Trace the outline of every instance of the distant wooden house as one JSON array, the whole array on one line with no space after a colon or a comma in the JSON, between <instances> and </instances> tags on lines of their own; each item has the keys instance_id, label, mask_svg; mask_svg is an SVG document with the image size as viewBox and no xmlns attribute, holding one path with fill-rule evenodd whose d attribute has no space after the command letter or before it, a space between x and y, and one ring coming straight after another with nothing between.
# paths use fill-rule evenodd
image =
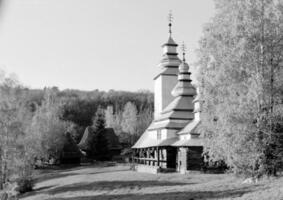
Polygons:
<instances>
[{"instance_id":1,"label":"distant wooden house","mask_svg":"<svg viewBox=\"0 0 283 200\"><path fill-rule=\"evenodd\" d=\"M63 164L79 164L83 155L78 146L74 140L69 132L66 132L65 135L65 140L62 153L61 154L60 159L60 163Z\"/></svg>"},{"instance_id":2,"label":"distant wooden house","mask_svg":"<svg viewBox=\"0 0 283 200\"><path fill-rule=\"evenodd\" d=\"M119 155L121 151L122 147L119 142L118 136L117 136L112 128L106 128L102 130L103 133L101 134L104 134L106 139L107 139L108 146L109 152L110 150L109 157L111 158L116 155ZM91 144L91 140L92 142L95 138L94 139L96 133L95 133L92 127L88 126L89 127L86 127L84 134L79 144L78 143L79 148L83 151L88 155L90 155L90 150L92 149Z\"/></svg>"}]
</instances>

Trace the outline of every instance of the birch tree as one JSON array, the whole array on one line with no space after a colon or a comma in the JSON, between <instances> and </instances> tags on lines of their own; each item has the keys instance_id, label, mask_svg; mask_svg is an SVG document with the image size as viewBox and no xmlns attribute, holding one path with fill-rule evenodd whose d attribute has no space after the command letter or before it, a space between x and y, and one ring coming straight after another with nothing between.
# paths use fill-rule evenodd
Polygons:
<instances>
[{"instance_id":1,"label":"birch tree","mask_svg":"<svg viewBox=\"0 0 283 200\"><path fill-rule=\"evenodd\" d=\"M60 113L60 100L56 95L56 91L49 89L45 89L45 96L41 106L37 110L33 117L30 130L30 134L38 141L36 145L38 150L38 158L43 158L46 160L52 159L54 160L58 160L60 156L65 140L64 134L67 129L69 124L59 119Z\"/></svg>"},{"instance_id":2,"label":"birch tree","mask_svg":"<svg viewBox=\"0 0 283 200\"><path fill-rule=\"evenodd\" d=\"M267 173L272 173L278 165L282 143L274 143L274 138L282 137L281 111L282 107L282 54L283 50L282 35L283 6L282 1L268 0L238 0L232 1L216 0L216 16L204 27L204 36L200 41L199 58L199 81L201 89L201 95L204 101L202 116L204 135L206 139L205 148L212 160L223 160L237 173L242 173L252 175ZM276 117L274 114L276 109Z\"/></svg>"},{"instance_id":3,"label":"birch tree","mask_svg":"<svg viewBox=\"0 0 283 200\"><path fill-rule=\"evenodd\" d=\"M122 123L122 130L127 133L129 133L130 137L130 144L133 144L134 142L134 138L137 133L137 120L138 122L137 113L137 109L135 105L130 102L129 102L125 105L124 110L122 116L123 116Z\"/></svg>"},{"instance_id":4,"label":"birch tree","mask_svg":"<svg viewBox=\"0 0 283 200\"><path fill-rule=\"evenodd\" d=\"M25 105L25 101L26 91L19 83L16 79L6 76L4 72L0 73L0 139L0 166L1 164L0 173L0 187L2 188L3 184L7 182L11 177L22 177L23 173L26 176L31 176L32 168L32 163L28 151L24 148L26 144L25 142L26 134L25 130L31 118L31 113L26 109Z\"/></svg>"}]
</instances>

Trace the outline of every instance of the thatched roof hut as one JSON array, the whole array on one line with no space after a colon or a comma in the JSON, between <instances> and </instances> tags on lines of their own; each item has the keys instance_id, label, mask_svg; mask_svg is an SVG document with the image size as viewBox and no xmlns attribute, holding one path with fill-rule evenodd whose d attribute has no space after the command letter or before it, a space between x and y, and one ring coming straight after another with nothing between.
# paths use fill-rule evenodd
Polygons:
<instances>
[{"instance_id":1,"label":"thatched roof hut","mask_svg":"<svg viewBox=\"0 0 283 200\"><path fill-rule=\"evenodd\" d=\"M120 152L122 148L120 144L118 136L117 136L112 128L106 128L102 130L101 130L107 140L108 144L108 149L110 150L111 156L120 154ZM93 128L89 126L88 126L85 130L84 134L79 144L78 145L81 150L87 152L91 150L91 144L95 138L95 135L99 133L95 133Z\"/></svg>"}]
</instances>

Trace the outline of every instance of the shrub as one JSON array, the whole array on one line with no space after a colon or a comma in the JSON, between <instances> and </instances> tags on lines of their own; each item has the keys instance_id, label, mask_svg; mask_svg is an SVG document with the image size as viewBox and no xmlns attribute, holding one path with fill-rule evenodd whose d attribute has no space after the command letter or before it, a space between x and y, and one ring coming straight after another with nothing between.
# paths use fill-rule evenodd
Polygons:
<instances>
[{"instance_id":1,"label":"shrub","mask_svg":"<svg viewBox=\"0 0 283 200\"><path fill-rule=\"evenodd\" d=\"M17 186L17 191L22 194L23 193L29 192L33 190L34 184L34 182L32 178L30 177L22 177L17 180L18 188Z\"/></svg>"}]
</instances>

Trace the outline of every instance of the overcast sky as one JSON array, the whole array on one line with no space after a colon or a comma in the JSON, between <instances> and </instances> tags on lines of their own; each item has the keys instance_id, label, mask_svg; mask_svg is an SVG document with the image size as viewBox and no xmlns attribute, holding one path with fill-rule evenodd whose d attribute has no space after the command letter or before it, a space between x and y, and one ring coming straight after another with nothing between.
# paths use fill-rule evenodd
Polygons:
<instances>
[{"instance_id":1,"label":"overcast sky","mask_svg":"<svg viewBox=\"0 0 283 200\"><path fill-rule=\"evenodd\" d=\"M198 41L201 36L203 26L210 18L214 12L213 0L5 0L0 18L0 68L9 73L16 73L20 81L25 85L32 88L42 88L46 86L57 86L61 89L69 88L87 90L107 90L111 89L136 91L142 89L153 90L153 78L159 71L157 65L161 58L162 52L161 45L168 39L168 23L167 16L170 9L173 13L174 19L172 28L175 41L180 44L184 41L188 47L187 59L189 63L193 63L196 59L194 52L198 45Z\"/></svg>"}]
</instances>

